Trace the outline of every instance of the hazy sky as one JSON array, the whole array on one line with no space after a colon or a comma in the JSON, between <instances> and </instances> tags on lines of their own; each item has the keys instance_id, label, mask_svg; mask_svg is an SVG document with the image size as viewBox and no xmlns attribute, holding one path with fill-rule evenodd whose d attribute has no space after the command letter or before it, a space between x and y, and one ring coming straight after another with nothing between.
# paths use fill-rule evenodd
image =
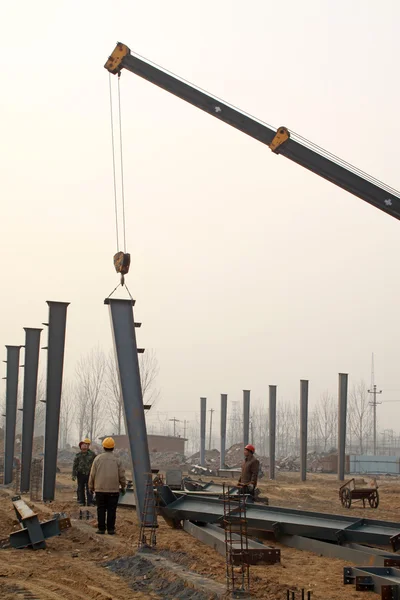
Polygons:
<instances>
[{"instance_id":1,"label":"hazy sky","mask_svg":"<svg viewBox=\"0 0 400 600\"><path fill-rule=\"evenodd\" d=\"M398 69L400 4L396 1L339 0L275 1L177 1L26 1L3 4L1 19L1 182L0 261L2 286L1 343L22 344L24 326L37 326L48 318L46 299L69 301L66 370L71 378L76 359L94 345L111 346L109 315L103 301L119 281L111 262L115 251L108 76L103 66L117 41L274 126L285 125L394 187L400 188L397 141L400 134ZM336 394L338 372L349 372L350 384L364 378L369 384L371 353L375 353L376 381L383 390L382 400L400 400L399 341L398 333L400 222L281 157L261 144L126 71L121 80L123 111L128 250L133 260L127 283L136 301L135 316L144 324L138 334L139 345L156 350L160 364L161 409L180 418L194 419L201 395L217 410L221 391L239 401L243 388L252 389L252 399L267 402L268 384L278 384L278 399L298 401L299 378L310 379L310 401L315 403L326 388ZM379 407L380 425L397 428L400 403Z\"/></svg>"}]
</instances>

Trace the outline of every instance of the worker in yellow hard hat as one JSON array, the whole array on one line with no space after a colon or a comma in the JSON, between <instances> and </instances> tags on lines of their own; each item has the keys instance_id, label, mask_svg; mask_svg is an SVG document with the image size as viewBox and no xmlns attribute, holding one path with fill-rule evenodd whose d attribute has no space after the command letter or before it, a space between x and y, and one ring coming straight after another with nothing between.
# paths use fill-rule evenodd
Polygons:
<instances>
[{"instance_id":1,"label":"worker in yellow hard hat","mask_svg":"<svg viewBox=\"0 0 400 600\"><path fill-rule=\"evenodd\" d=\"M96 533L103 534L107 531L109 535L115 534L115 527L117 506L120 492L124 494L126 489L126 484L125 471L119 458L114 453L115 443L112 437L106 437L102 443L104 453L98 455L95 459L92 465L89 478L89 489L92 494L95 492L96 496L98 523L98 529Z\"/></svg>"},{"instance_id":2,"label":"worker in yellow hard hat","mask_svg":"<svg viewBox=\"0 0 400 600\"><path fill-rule=\"evenodd\" d=\"M90 472L92 464L96 456L94 452L89 449L90 441L87 437L79 443L80 452L77 453L74 460L72 472L72 479L73 481L77 480L77 495L78 503L82 506L89 506L93 505L93 496L90 492L88 485Z\"/></svg>"}]
</instances>

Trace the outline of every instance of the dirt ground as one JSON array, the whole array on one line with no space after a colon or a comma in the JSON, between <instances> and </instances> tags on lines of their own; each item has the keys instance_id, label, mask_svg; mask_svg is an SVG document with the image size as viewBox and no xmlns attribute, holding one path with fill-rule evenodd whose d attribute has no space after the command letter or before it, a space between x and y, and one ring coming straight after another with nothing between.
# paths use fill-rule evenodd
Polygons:
<instances>
[{"instance_id":1,"label":"dirt ground","mask_svg":"<svg viewBox=\"0 0 400 600\"><path fill-rule=\"evenodd\" d=\"M165 584L163 592L139 556L135 557L139 530L135 511L120 507L117 518L117 536L96 536L95 531L96 521L79 521L79 509L74 498L74 486L68 474L62 473L58 477L56 502L49 504L36 503L32 505L42 521L56 512L64 512L71 517L73 526L59 537L49 539L46 550L35 551L6 549L0 550L0 598L6 600L26 598L41 600L128 600L147 598L189 598L204 600L206 595ZM251 567L252 596L256 598L286 600L286 589L301 590L312 590L312 599L341 600L345 592L346 598L364 600L366 593L356 592L354 586L343 586L343 567L349 564L337 559L332 559L270 543L281 548L281 565ZM341 508L338 496L338 483L335 476L308 474L308 482L300 483L298 473L284 473L274 483L263 479L259 486L263 493L270 498L270 505L395 521L400 521L400 480L387 478L379 480L381 503L377 510L363 509L359 503L349 510ZM171 529L160 517L157 539L157 552L182 566L216 582L225 583L225 559L208 547L203 545L183 531ZM19 528L10 499L11 491L0 490L0 539ZM127 576L121 578L119 564L125 560ZM166 582L170 577L165 572L161 579ZM90 509L94 517L96 509Z\"/></svg>"}]
</instances>

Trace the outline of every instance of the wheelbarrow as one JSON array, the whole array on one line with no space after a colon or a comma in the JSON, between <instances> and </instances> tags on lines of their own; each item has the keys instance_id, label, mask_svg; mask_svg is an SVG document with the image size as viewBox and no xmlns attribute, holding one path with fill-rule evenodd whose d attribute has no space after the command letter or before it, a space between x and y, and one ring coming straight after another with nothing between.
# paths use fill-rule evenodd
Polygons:
<instances>
[{"instance_id":1,"label":"wheelbarrow","mask_svg":"<svg viewBox=\"0 0 400 600\"><path fill-rule=\"evenodd\" d=\"M368 501L370 507L376 509L379 505L379 494L376 480L373 481L371 487L363 487L357 488L354 477L341 486L339 490L339 497L343 507L350 508L353 501L362 501L364 509L366 506L366 501Z\"/></svg>"}]
</instances>

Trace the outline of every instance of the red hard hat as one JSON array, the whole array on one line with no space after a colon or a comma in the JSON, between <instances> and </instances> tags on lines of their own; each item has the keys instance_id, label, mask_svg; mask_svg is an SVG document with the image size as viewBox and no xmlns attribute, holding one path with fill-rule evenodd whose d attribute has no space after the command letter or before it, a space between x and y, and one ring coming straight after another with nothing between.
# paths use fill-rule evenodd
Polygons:
<instances>
[{"instance_id":1,"label":"red hard hat","mask_svg":"<svg viewBox=\"0 0 400 600\"><path fill-rule=\"evenodd\" d=\"M252 452L253 454L255 451L255 447L253 445L249 444L245 446L245 450L246 449Z\"/></svg>"}]
</instances>

